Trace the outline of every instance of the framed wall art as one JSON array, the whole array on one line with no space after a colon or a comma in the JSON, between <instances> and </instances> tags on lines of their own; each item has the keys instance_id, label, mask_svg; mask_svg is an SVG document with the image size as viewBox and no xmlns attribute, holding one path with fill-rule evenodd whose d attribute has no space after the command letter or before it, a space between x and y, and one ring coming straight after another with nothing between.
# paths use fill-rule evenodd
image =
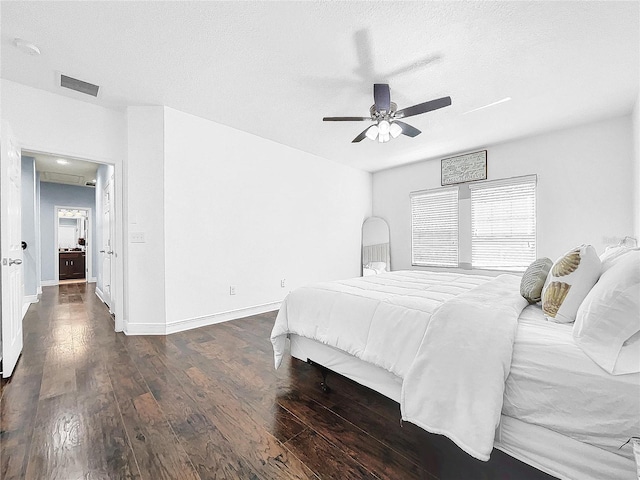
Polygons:
<instances>
[{"instance_id":1,"label":"framed wall art","mask_svg":"<svg viewBox=\"0 0 640 480\"><path fill-rule=\"evenodd\" d=\"M470 153L441 160L441 185L443 186L461 183L487 179L487 151L484 150L476 152Z\"/></svg>"}]
</instances>

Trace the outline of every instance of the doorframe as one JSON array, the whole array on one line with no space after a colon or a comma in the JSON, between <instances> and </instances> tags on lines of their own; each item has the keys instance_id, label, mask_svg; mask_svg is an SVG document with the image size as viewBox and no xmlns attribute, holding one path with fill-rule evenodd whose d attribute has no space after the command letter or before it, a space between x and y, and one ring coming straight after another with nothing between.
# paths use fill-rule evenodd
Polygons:
<instances>
[{"instance_id":1,"label":"doorframe","mask_svg":"<svg viewBox=\"0 0 640 480\"><path fill-rule=\"evenodd\" d=\"M125 160L115 161L111 158L100 158L92 155L49 148L36 145L22 143L18 138L22 150L49 155L59 156L101 164L109 165L114 167L114 226L115 236L114 241L115 263L116 269L115 274L116 288L112 292L114 319L114 331L119 332L124 331L126 323L125 294L126 290L125 283L125 262L128 255L127 244L124 240L126 233L125 211L124 186L125 179L123 171L125 167ZM41 289L41 278L37 278L38 284Z\"/></svg>"},{"instance_id":2,"label":"doorframe","mask_svg":"<svg viewBox=\"0 0 640 480\"><path fill-rule=\"evenodd\" d=\"M54 274L57 284L59 284L59 249L58 242L59 218L59 210L83 210L88 212L89 226L88 235L88 245L85 251L85 282L89 284L93 276L93 231L93 223L91 222L92 210L90 207L73 206L63 206L55 205L54 208L55 225L54 232Z\"/></svg>"},{"instance_id":3,"label":"doorframe","mask_svg":"<svg viewBox=\"0 0 640 480\"><path fill-rule=\"evenodd\" d=\"M102 241L100 248L106 248L104 242L104 223L105 191L109 192L109 250L114 251L115 235L115 218L114 214L115 210L115 172L114 172L106 178L105 182L101 185L100 203L101 201L100 211L102 223L102 231L100 236ZM110 313L114 313L113 306L115 292L111 288L111 286L116 274L115 261L115 256L109 254L110 274L109 295L106 299L105 289L104 272L105 257L101 257L101 264L103 268L102 275L102 289L98 289L96 284L96 294L109 308ZM95 209L98 210L98 204Z\"/></svg>"}]
</instances>

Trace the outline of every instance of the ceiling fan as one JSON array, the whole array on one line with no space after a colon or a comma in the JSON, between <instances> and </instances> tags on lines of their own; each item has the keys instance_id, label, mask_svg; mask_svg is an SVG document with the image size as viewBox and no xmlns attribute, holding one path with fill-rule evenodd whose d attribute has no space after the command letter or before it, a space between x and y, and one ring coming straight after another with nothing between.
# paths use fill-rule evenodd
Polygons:
<instances>
[{"instance_id":1,"label":"ceiling fan","mask_svg":"<svg viewBox=\"0 0 640 480\"><path fill-rule=\"evenodd\" d=\"M419 129L399 120L401 119L421 114L451 105L451 98L447 96L415 105L397 111L397 105L390 101L390 90L388 84L374 84L374 105L370 106L370 117L324 117L322 121L371 121L376 122L358 135L351 143L359 142L366 138L384 143L403 134L410 137L415 137L421 133Z\"/></svg>"}]
</instances>

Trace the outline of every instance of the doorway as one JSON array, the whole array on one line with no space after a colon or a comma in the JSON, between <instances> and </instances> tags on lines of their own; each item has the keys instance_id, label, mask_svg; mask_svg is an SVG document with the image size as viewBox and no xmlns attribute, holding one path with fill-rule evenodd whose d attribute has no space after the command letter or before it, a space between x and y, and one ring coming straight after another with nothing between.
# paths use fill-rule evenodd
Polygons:
<instances>
[{"instance_id":1,"label":"doorway","mask_svg":"<svg viewBox=\"0 0 640 480\"><path fill-rule=\"evenodd\" d=\"M36 211L37 228L41 230L40 222L50 222L56 217L49 237L46 231L38 232L38 238L43 240L37 248L42 257L37 260L43 271L37 277L40 286L55 285L72 281L95 282L95 293L108 307L115 321L115 331L123 331L123 257L120 253L123 246L120 240L122 235L122 167L102 161L53 153L48 153L30 148L23 150L23 156L33 158L35 163L38 189L38 207L42 207L42 212ZM64 209L79 211L71 215L67 231L60 229L59 216ZM82 256L84 251L84 279L80 271L81 259L76 260L61 258L61 252ZM76 269L71 280L61 280L60 273L72 265ZM43 201L44 193L50 194L52 189L58 191L55 200ZM74 189L51 186L56 183L64 183L78 187ZM66 245L59 244L60 238L68 240ZM80 190L85 192L79 197L75 196ZM91 201L84 197L90 192ZM102 225L107 218L110 225ZM107 191L108 201L103 200ZM63 196L62 190L68 191ZM105 205L107 213L103 212Z\"/></svg>"},{"instance_id":2,"label":"doorway","mask_svg":"<svg viewBox=\"0 0 640 480\"><path fill-rule=\"evenodd\" d=\"M92 209L81 207L66 207L56 206L55 210L57 223L57 228L55 232L54 249L58 257L53 264L57 266L56 277L60 281L89 281L93 276L93 267L92 263L93 243L92 229L90 225L92 217Z\"/></svg>"}]
</instances>

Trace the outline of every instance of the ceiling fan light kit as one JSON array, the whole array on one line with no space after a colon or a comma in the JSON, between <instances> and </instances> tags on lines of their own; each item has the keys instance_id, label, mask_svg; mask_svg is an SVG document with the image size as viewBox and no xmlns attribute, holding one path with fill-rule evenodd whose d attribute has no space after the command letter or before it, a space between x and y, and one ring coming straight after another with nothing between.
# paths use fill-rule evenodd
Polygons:
<instances>
[{"instance_id":1,"label":"ceiling fan light kit","mask_svg":"<svg viewBox=\"0 0 640 480\"><path fill-rule=\"evenodd\" d=\"M378 135L379 128L375 125L373 125L366 130L366 137L370 139L371 140L376 140L376 139Z\"/></svg>"},{"instance_id":2,"label":"ceiling fan light kit","mask_svg":"<svg viewBox=\"0 0 640 480\"><path fill-rule=\"evenodd\" d=\"M397 105L390 101L390 90L388 84L374 84L374 104L370 109L370 117L324 117L322 121L372 121L376 123L359 134L351 143L358 143L366 137L373 141L377 139L379 143L386 143L392 138L396 138L401 134L411 137L419 135L421 131L410 125L398 120L431 111L451 105L451 97L444 97L415 105L401 110L397 110Z\"/></svg>"}]
</instances>

